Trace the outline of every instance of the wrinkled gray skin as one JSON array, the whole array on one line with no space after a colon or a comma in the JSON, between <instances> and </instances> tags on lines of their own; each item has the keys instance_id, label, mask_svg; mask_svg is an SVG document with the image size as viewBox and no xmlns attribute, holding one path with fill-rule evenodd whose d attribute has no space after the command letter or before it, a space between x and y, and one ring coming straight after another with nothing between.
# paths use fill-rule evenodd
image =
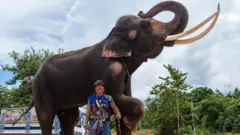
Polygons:
<instances>
[{"instance_id":1,"label":"wrinkled gray skin","mask_svg":"<svg viewBox=\"0 0 240 135\"><path fill-rule=\"evenodd\" d=\"M115 26L104 40L91 46L77 50L55 55L47 59L38 70L33 81L33 101L30 108L35 105L37 115L43 135L51 135L53 120L55 115L57 114L63 126L64 134L67 135L73 135L74 124L79 116L78 107L86 105L88 96L94 93L93 84L96 80L100 79L105 82L106 93L111 95L122 113L123 118L121 121L121 135L131 135L133 130L137 125L144 114L144 104L138 99L132 97L131 90L131 76L146 59L155 58L162 52L164 46L172 46L174 42L164 42L166 36L182 32L186 27L188 20L188 13L184 6L177 2L171 1L168 2L162 2L145 14L140 13L139 16L129 15L120 17ZM176 16L171 22L165 24L150 19L159 12L165 10L174 12Z\"/></svg>"}]
</instances>

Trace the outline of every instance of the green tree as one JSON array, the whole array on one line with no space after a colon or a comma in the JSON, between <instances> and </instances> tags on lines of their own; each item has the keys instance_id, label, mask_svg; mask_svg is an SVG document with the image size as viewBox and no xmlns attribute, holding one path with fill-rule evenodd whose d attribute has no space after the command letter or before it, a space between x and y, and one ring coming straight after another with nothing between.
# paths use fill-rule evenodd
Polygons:
<instances>
[{"instance_id":1,"label":"green tree","mask_svg":"<svg viewBox=\"0 0 240 135\"><path fill-rule=\"evenodd\" d=\"M240 99L240 90L236 87L233 93L231 92L228 93L227 96L228 97Z\"/></svg>"},{"instance_id":2,"label":"green tree","mask_svg":"<svg viewBox=\"0 0 240 135\"><path fill-rule=\"evenodd\" d=\"M21 83L18 87L13 89L10 93L10 98L11 102L16 106L14 107L23 107L27 105L28 105L31 100L30 95L31 97L32 91L32 80L35 74L44 60L53 55L55 53L47 49L35 50L32 46L30 49L26 49L23 53L18 53L20 52L13 51L9 54L12 59L13 59L14 63L14 65L2 65L2 67L4 71L8 71L13 73L13 77L5 83L8 85L16 85L17 82ZM64 50L59 49L59 53L63 51Z\"/></svg>"},{"instance_id":3,"label":"green tree","mask_svg":"<svg viewBox=\"0 0 240 135\"><path fill-rule=\"evenodd\" d=\"M224 109L224 111L220 112L219 115L218 120L217 118L216 123L218 126L215 130L221 131L224 132L234 132L239 133L240 131L240 99L226 99L228 100L224 100L224 101L226 105Z\"/></svg>"},{"instance_id":4,"label":"green tree","mask_svg":"<svg viewBox=\"0 0 240 135\"><path fill-rule=\"evenodd\" d=\"M143 125L145 128L151 126L153 129L158 130L159 134L182 134L181 132L182 128L184 125L184 118L183 114L186 110L185 109L186 105L185 103L186 91L190 89L192 87L185 82L187 78L187 73L184 73L179 70L174 68L170 65L166 66L165 64L164 66L168 71L170 75L164 78L165 77L159 77L163 82L159 84L154 86L150 92L150 95L155 95L155 96L160 92L164 90L163 94L162 94L160 99L157 100L153 103L147 106L147 109L143 119ZM152 98L149 97L146 101L147 104Z\"/></svg>"},{"instance_id":5,"label":"green tree","mask_svg":"<svg viewBox=\"0 0 240 135\"><path fill-rule=\"evenodd\" d=\"M193 89L190 93L191 98L190 101L193 101L195 103L197 103L203 100L204 99L206 99L211 96L215 94L213 90L211 88L205 87L200 87Z\"/></svg>"},{"instance_id":6,"label":"green tree","mask_svg":"<svg viewBox=\"0 0 240 135\"><path fill-rule=\"evenodd\" d=\"M9 92L8 88L4 87L5 86L0 85L0 111L2 107L3 108L8 106L6 105L10 104L8 102Z\"/></svg>"},{"instance_id":7,"label":"green tree","mask_svg":"<svg viewBox=\"0 0 240 135\"><path fill-rule=\"evenodd\" d=\"M150 92L151 97L148 97L145 101L147 104L147 108L145 111L145 114L142 121L142 127L146 129L154 129L155 131L159 130L158 135L165 134L193 134L193 126L197 128L196 133L199 134L222 134L226 132L233 132L240 133L240 99L239 97L240 93L238 88L235 88L234 92L230 93L226 96L217 89L213 90L207 87L199 87L191 90L192 87L185 83L186 77L187 79L187 74L175 69L169 65L167 66L163 65L168 71L170 75L166 77L160 77L161 83L153 86ZM152 96L156 96L159 92L163 92L162 93L161 97L154 102L150 104L148 104L152 99Z\"/></svg>"},{"instance_id":8,"label":"green tree","mask_svg":"<svg viewBox=\"0 0 240 135\"><path fill-rule=\"evenodd\" d=\"M240 90L237 88L235 88L234 92L233 96L234 94L234 98L240 99Z\"/></svg>"},{"instance_id":9,"label":"green tree","mask_svg":"<svg viewBox=\"0 0 240 135\"><path fill-rule=\"evenodd\" d=\"M217 122L217 121L222 113L224 113L224 112L228 105L227 99L224 96L220 95L215 95L201 101L198 107L198 111L199 118L201 121L202 128L203 127L207 127L211 132L215 133L218 131L216 130L224 131L219 127L221 127L220 122Z\"/></svg>"}]
</instances>

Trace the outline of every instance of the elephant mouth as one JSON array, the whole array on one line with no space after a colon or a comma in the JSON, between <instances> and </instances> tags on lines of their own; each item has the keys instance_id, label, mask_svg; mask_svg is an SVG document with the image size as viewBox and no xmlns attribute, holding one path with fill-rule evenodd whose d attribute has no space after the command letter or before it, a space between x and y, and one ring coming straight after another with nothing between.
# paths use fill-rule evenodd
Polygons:
<instances>
[{"instance_id":1,"label":"elephant mouth","mask_svg":"<svg viewBox=\"0 0 240 135\"><path fill-rule=\"evenodd\" d=\"M163 40L159 39L155 39L154 42L157 44L163 44L164 43Z\"/></svg>"}]
</instances>

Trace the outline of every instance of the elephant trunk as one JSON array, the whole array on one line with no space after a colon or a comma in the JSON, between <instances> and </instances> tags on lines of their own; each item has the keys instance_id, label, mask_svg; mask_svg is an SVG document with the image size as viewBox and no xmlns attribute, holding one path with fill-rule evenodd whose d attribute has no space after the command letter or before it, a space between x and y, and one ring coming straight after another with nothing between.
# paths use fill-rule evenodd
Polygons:
<instances>
[{"instance_id":1,"label":"elephant trunk","mask_svg":"<svg viewBox=\"0 0 240 135\"><path fill-rule=\"evenodd\" d=\"M152 26L154 26L158 25L158 31L160 32L164 32L164 34L169 35L177 34L183 32L187 25L188 21L188 12L187 10L181 3L173 1L165 1L158 4L153 7L145 14L144 15L142 11L139 12L138 16L144 19L148 18L152 18L151 19L152 24L156 24ZM169 22L165 23L154 19L153 17L162 12L164 11L170 11L174 13L175 15L173 19Z\"/></svg>"},{"instance_id":2,"label":"elephant trunk","mask_svg":"<svg viewBox=\"0 0 240 135\"><path fill-rule=\"evenodd\" d=\"M188 22L188 12L186 8L180 3L172 1L166 1L160 3L156 5L152 8L145 14L144 15L142 11L139 12L138 16L142 18L143 19L150 19L153 29L153 33L154 35L165 36L165 41L172 41L176 44L188 44L196 41L202 38L208 34L215 25L219 15L220 11L220 4L218 4L218 7L216 12L212 15L196 26L187 31L183 32ZM167 23L164 23L153 18L156 15L163 11L169 11L174 12L175 16L173 20ZM214 19L209 27L204 31L198 35L194 37L187 39L179 40L179 39L187 36L196 31L202 27L209 22L209 21L214 18ZM169 36L169 35L173 35L174 36Z\"/></svg>"}]
</instances>

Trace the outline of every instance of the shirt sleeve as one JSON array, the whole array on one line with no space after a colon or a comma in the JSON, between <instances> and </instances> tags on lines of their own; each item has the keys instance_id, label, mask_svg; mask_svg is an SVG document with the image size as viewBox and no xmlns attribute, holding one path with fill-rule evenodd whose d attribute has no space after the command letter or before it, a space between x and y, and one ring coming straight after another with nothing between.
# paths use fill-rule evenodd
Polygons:
<instances>
[{"instance_id":1,"label":"shirt sleeve","mask_svg":"<svg viewBox=\"0 0 240 135\"><path fill-rule=\"evenodd\" d=\"M108 95L106 95L106 97L109 101L110 103L112 100L112 96Z\"/></svg>"},{"instance_id":2,"label":"shirt sleeve","mask_svg":"<svg viewBox=\"0 0 240 135\"><path fill-rule=\"evenodd\" d=\"M91 97L88 97L88 102L91 103Z\"/></svg>"}]
</instances>

